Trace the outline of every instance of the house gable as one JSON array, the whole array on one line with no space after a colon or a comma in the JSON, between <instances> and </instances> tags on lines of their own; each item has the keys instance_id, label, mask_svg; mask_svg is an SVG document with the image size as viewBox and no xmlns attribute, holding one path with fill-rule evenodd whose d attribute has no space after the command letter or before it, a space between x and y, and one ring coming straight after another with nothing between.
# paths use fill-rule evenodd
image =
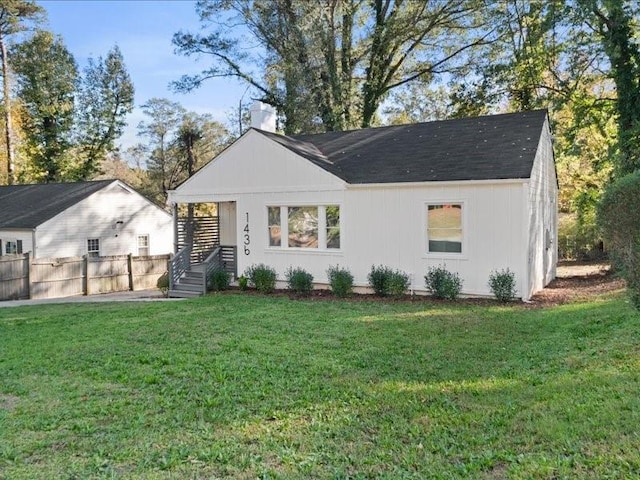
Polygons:
<instances>
[{"instance_id":1,"label":"house gable","mask_svg":"<svg viewBox=\"0 0 640 480\"><path fill-rule=\"evenodd\" d=\"M176 203L218 201L224 196L245 193L261 193L291 191L341 190L345 188L345 182L329 172L309 162L304 158L255 129L251 129L247 133L175 190L170 193L170 201Z\"/></svg>"}]
</instances>

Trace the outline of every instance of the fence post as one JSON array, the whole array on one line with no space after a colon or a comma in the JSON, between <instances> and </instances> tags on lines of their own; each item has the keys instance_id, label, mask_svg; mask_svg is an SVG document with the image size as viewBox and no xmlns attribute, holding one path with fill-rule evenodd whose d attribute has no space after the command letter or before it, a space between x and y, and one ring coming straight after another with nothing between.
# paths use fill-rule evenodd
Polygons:
<instances>
[{"instance_id":1,"label":"fence post","mask_svg":"<svg viewBox=\"0 0 640 480\"><path fill-rule=\"evenodd\" d=\"M128 253L127 264L128 271L129 285L129 289L130 291L134 291L134 283L133 270L132 253Z\"/></svg>"},{"instance_id":2,"label":"fence post","mask_svg":"<svg viewBox=\"0 0 640 480\"><path fill-rule=\"evenodd\" d=\"M27 261L27 278L28 294L28 298L32 300L32 271L31 252L27 252L25 258L26 263Z\"/></svg>"},{"instance_id":3,"label":"fence post","mask_svg":"<svg viewBox=\"0 0 640 480\"><path fill-rule=\"evenodd\" d=\"M84 269L83 267L84 273L84 295L88 296L90 294L90 290L89 285L90 284L89 277L89 258L88 254L83 256L84 260Z\"/></svg>"}]
</instances>

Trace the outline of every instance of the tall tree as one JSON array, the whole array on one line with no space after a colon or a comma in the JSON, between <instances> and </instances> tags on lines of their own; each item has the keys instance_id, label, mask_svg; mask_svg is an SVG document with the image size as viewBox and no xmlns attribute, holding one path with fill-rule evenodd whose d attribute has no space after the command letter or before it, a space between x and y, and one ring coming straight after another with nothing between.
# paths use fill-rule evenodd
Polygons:
<instances>
[{"instance_id":1,"label":"tall tree","mask_svg":"<svg viewBox=\"0 0 640 480\"><path fill-rule=\"evenodd\" d=\"M616 160L616 171L620 176L640 169L640 40L638 36L640 25L640 9L637 3L623 0L578 0L585 12L588 25L597 33L603 48L610 62L610 76L615 83L617 96L616 101L618 128L618 156Z\"/></svg>"},{"instance_id":2,"label":"tall tree","mask_svg":"<svg viewBox=\"0 0 640 480\"><path fill-rule=\"evenodd\" d=\"M315 2L300 0L276 0L269 2L249 0L198 0L197 9L202 23L212 28L210 34L203 35L180 32L173 36L178 52L185 55L208 54L213 61L213 65L197 75L184 77L175 87L182 90L191 90L207 79L218 77L235 77L253 86L261 100L276 107L284 117L286 134L316 129L329 130L370 126L375 122L378 108L390 92L408 83L459 68L466 52L474 46L484 43L493 36L493 29L481 29L478 14L482 2L474 0L427 1L421 2L402 0L326 0ZM262 47L256 55L250 55L249 47L236 35L240 30L250 32L253 41ZM260 66L252 70L249 66Z\"/></svg>"},{"instance_id":3,"label":"tall tree","mask_svg":"<svg viewBox=\"0 0 640 480\"><path fill-rule=\"evenodd\" d=\"M26 29L27 22L39 20L44 12L40 6L36 5L34 1L30 0L4 0L0 6L0 54L2 62L3 90L4 130L6 152L7 184L13 183L14 155L11 107L10 78L10 71L7 50L7 39L11 36Z\"/></svg>"},{"instance_id":4,"label":"tall tree","mask_svg":"<svg viewBox=\"0 0 640 480\"><path fill-rule=\"evenodd\" d=\"M78 115L75 123L76 137L79 152L74 167L78 179L88 179L99 170L100 163L106 158L107 154L115 150L114 142L122 133L126 124L125 116L133 110L134 94L134 87L126 68L122 54L116 45L104 58L100 57L96 60L90 59L84 73L80 90L78 96Z\"/></svg>"},{"instance_id":5,"label":"tall tree","mask_svg":"<svg viewBox=\"0 0 640 480\"><path fill-rule=\"evenodd\" d=\"M76 62L60 38L47 31L38 31L32 38L16 46L11 55L11 61L17 78L18 96L24 105L26 114L23 124L28 154L32 160L38 176L44 183L63 180L67 152L72 147L71 138L74 116L74 98L78 83L78 72Z\"/></svg>"},{"instance_id":6,"label":"tall tree","mask_svg":"<svg viewBox=\"0 0 640 480\"><path fill-rule=\"evenodd\" d=\"M175 181L175 166L169 151L171 141L180 124L182 118L186 111L179 103L161 98L152 98L142 106L142 111L149 118L138 125L138 135L146 139L148 155L147 168L151 176L155 178L160 188L160 196L166 199L167 192L173 185Z\"/></svg>"}]
</instances>

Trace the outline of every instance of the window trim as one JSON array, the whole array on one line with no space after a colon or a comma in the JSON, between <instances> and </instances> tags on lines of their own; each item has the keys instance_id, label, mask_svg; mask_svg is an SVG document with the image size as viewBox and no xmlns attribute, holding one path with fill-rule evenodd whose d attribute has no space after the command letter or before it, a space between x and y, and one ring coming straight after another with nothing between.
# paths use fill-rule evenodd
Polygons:
<instances>
[{"instance_id":1,"label":"window trim","mask_svg":"<svg viewBox=\"0 0 640 480\"><path fill-rule=\"evenodd\" d=\"M438 199L424 201L422 211L422 218L423 254L423 258L463 259L467 259L469 251L468 236L469 229L467 225L467 201L462 199L454 198ZM461 225L462 233L461 252L433 252L429 251L429 236L428 231L429 227L428 220L428 207L439 205L461 205Z\"/></svg>"},{"instance_id":2,"label":"window trim","mask_svg":"<svg viewBox=\"0 0 640 480\"><path fill-rule=\"evenodd\" d=\"M150 248L150 236L147 232L147 234L137 234L136 238L137 250L137 256L144 256L140 254L140 238L146 238L146 246L141 248L146 248L147 252L146 256L149 256L151 251Z\"/></svg>"},{"instance_id":3,"label":"window trim","mask_svg":"<svg viewBox=\"0 0 640 480\"><path fill-rule=\"evenodd\" d=\"M341 202L292 202L282 203L274 202L265 205L264 209L266 221L266 227L265 250L271 252L288 252L304 253L341 254L343 251L343 206ZM288 246L289 216L289 208L295 208L297 207L316 207L318 212L317 232L318 238L318 248L294 247ZM335 206L339 208L340 216L338 226L340 230L340 248L327 248L327 233L326 210L328 206ZM280 246L270 246L269 207L280 207L280 217L281 239Z\"/></svg>"},{"instance_id":4,"label":"window trim","mask_svg":"<svg viewBox=\"0 0 640 480\"><path fill-rule=\"evenodd\" d=\"M98 237L88 237L86 242L87 250L87 256L93 258L100 257L101 255L101 251L100 238ZM92 241L96 241L97 243L98 250L90 250L89 247L89 242ZM97 256L92 254L97 253Z\"/></svg>"}]
</instances>

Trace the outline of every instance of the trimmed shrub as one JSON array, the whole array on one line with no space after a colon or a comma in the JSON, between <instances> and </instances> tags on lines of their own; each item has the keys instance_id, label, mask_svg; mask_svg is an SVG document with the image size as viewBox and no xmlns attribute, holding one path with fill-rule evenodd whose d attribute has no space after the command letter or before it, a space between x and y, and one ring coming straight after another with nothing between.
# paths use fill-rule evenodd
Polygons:
<instances>
[{"instance_id":1,"label":"trimmed shrub","mask_svg":"<svg viewBox=\"0 0 640 480\"><path fill-rule=\"evenodd\" d=\"M313 289L313 275L310 273L299 267L295 268L291 267L286 271L287 288L300 295L308 295Z\"/></svg>"},{"instance_id":2,"label":"trimmed shrub","mask_svg":"<svg viewBox=\"0 0 640 480\"><path fill-rule=\"evenodd\" d=\"M408 290L410 282L409 277L407 274L399 270L394 270L388 267L380 265L381 266L372 266L370 273L368 275L369 284L374 291L376 295L383 296L389 296L387 295L398 296L404 294Z\"/></svg>"},{"instance_id":3,"label":"trimmed shrub","mask_svg":"<svg viewBox=\"0 0 640 480\"><path fill-rule=\"evenodd\" d=\"M507 268L506 270L492 271L489 276L488 285L497 300L504 303L514 300L516 293L516 285L515 274Z\"/></svg>"},{"instance_id":4,"label":"trimmed shrub","mask_svg":"<svg viewBox=\"0 0 640 480\"><path fill-rule=\"evenodd\" d=\"M211 290L216 291L222 291L228 289L231 281L231 275L227 272L220 268L216 268L210 273L209 280L209 286Z\"/></svg>"},{"instance_id":5,"label":"trimmed shrub","mask_svg":"<svg viewBox=\"0 0 640 480\"><path fill-rule=\"evenodd\" d=\"M628 293L632 303L636 309L640 310L640 171L636 171L615 181L606 189L598 206L597 217L598 225L602 230L606 245L611 255L614 264L626 281Z\"/></svg>"},{"instance_id":6,"label":"trimmed shrub","mask_svg":"<svg viewBox=\"0 0 640 480\"><path fill-rule=\"evenodd\" d=\"M248 267L244 274L252 285L261 293L270 293L274 291L276 282L277 275L276 271L272 268L263 264L258 264Z\"/></svg>"},{"instance_id":7,"label":"trimmed shrub","mask_svg":"<svg viewBox=\"0 0 640 480\"><path fill-rule=\"evenodd\" d=\"M159 289L163 296L167 297L169 289L169 276L168 272L165 272L158 278L157 283L157 288Z\"/></svg>"},{"instance_id":8,"label":"trimmed shrub","mask_svg":"<svg viewBox=\"0 0 640 480\"><path fill-rule=\"evenodd\" d=\"M242 275L238 278L238 283L239 289L244 291L245 290L248 288L248 279L246 276Z\"/></svg>"},{"instance_id":9,"label":"trimmed shrub","mask_svg":"<svg viewBox=\"0 0 640 480\"><path fill-rule=\"evenodd\" d=\"M443 266L439 266L437 267L430 267L425 277L425 285L430 294L435 298L446 299L457 299L462 289L462 281L457 273L450 272Z\"/></svg>"},{"instance_id":10,"label":"trimmed shrub","mask_svg":"<svg viewBox=\"0 0 640 480\"><path fill-rule=\"evenodd\" d=\"M330 266L327 270L327 274L331 290L337 297L345 297L352 293L353 288L354 278L349 270L341 268L338 266Z\"/></svg>"}]
</instances>

